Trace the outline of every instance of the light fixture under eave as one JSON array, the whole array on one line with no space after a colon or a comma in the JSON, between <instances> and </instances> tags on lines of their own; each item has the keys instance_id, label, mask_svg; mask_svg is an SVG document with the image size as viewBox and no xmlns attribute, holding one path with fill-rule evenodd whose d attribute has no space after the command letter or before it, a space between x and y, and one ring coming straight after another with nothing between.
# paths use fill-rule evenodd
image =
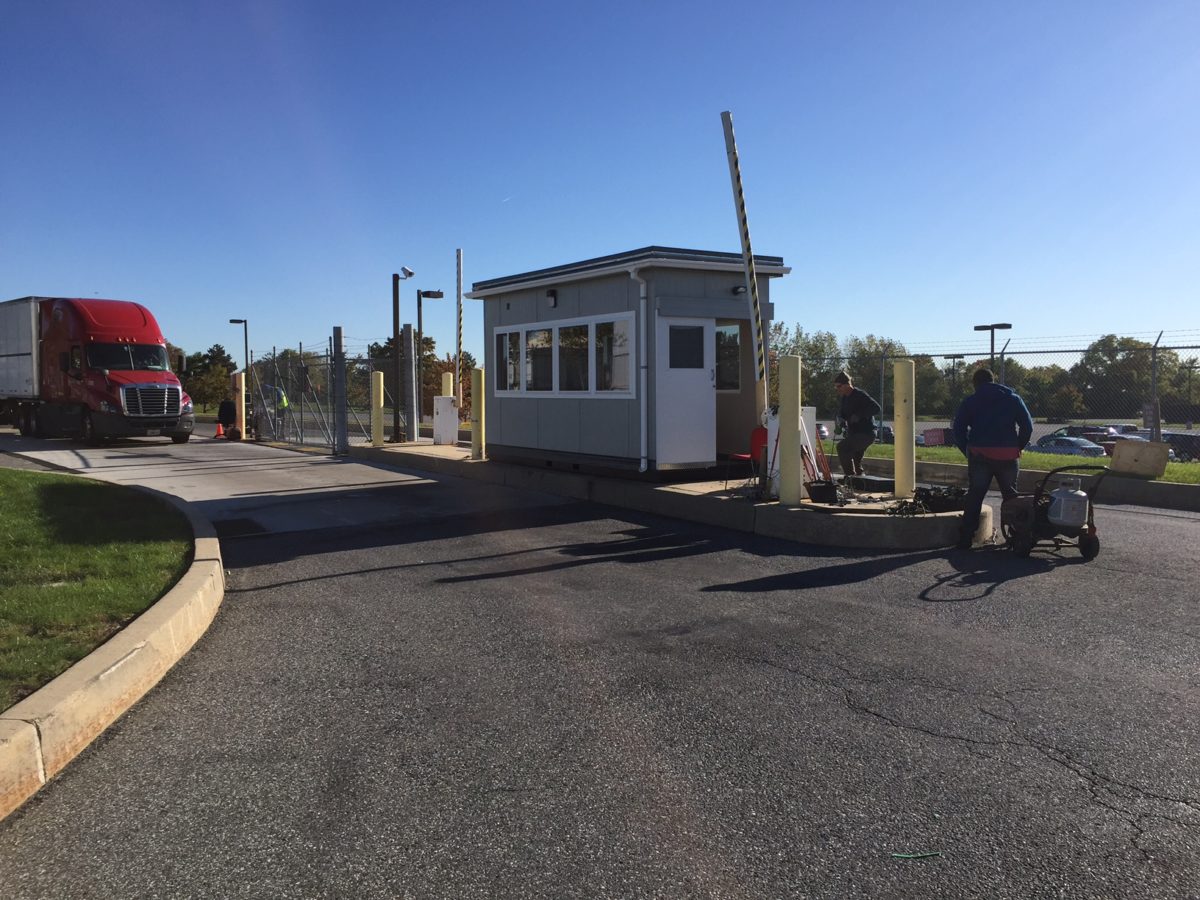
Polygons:
<instances>
[{"instance_id":1,"label":"light fixture under eave","mask_svg":"<svg viewBox=\"0 0 1200 900\"><path fill-rule=\"evenodd\" d=\"M555 289L550 289L546 291L546 296L549 307L554 308L557 304L557 293Z\"/></svg>"},{"instance_id":2,"label":"light fixture under eave","mask_svg":"<svg viewBox=\"0 0 1200 900\"><path fill-rule=\"evenodd\" d=\"M743 285L739 285L732 288L732 294L737 295L743 295L747 292L747 288Z\"/></svg>"}]
</instances>

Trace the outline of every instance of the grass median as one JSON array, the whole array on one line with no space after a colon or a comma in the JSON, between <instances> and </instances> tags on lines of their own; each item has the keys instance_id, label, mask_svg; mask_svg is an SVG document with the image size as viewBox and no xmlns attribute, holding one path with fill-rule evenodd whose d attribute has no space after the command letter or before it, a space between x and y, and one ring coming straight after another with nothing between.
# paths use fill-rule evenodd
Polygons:
<instances>
[{"instance_id":1,"label":"grass median","mask_svg":"<svg viewBox=\"0 0 1200 900\"><path fill-rule=\"evenodd\" d=\"M93 650L162 596L182 575L191 561L193 537L189 522L177 509L147 494L127 488L64 475L0 469L0 711L5 709L49 681Z\"/></svg>"}]
</instances>

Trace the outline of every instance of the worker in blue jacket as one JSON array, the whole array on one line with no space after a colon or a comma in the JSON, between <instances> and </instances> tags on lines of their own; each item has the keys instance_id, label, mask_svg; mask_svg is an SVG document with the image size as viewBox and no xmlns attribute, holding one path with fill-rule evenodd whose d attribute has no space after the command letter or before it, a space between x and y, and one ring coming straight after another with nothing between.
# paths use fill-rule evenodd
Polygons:
<instances>
[{"instance_id":1,"label":"worker in blue jacket","mask_svg":"<svg viewBox=\"0 0 1200 900\"><path fill-rule=\"evenodd\" d=\"M963 400L956 413L953 424L956 445L968 460L968 487L958 543L958 549L970 549L980 516L983 501L994 477L1005 500L1016 495L1020 455L1032 436L1032 419L1027 407L1019 395L1009 387L995 383L992 370L980 367L973 374L974 393Z\"/></svg>"}]
</instances>

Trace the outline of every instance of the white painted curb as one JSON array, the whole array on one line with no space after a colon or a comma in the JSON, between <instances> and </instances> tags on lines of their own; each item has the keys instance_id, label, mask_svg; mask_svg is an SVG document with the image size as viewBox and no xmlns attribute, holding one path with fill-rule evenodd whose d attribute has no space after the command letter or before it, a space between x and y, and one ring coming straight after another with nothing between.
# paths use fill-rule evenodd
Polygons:
<instances>
[{"instance_id":1,"label":"white painted curb","mask_svg":"<svg viewBox=\"0 0 1200 900\"><path fill-rule=\"evenodd\" d=\"M195 541L194 559L187 572L159 601L101 646L48 684L0 714L0 820L15 810L63 768L132 705L145 695L206 631L215 616L224 595L224 573L219 544L213 526L176 497L154 490L139 488L179 508L190 521Z\"/></svg>"}]
</instances>

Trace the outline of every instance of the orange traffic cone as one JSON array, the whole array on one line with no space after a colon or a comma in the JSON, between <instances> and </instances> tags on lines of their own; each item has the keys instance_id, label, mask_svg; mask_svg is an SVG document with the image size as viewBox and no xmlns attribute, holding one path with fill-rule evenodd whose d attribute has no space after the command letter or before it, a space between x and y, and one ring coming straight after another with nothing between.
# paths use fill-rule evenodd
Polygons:
<instances>
[{"instance_id":1,"label":"orange traffic cone","mask_svg":"<svg viewBox=\"0 0 1200 900\"><path fill-rule=\"evenodd\" d=\"M215 438L224 438L225 436L224 430L222 424L218 421L216 428Z\"/></svg>"}]
</instances>

